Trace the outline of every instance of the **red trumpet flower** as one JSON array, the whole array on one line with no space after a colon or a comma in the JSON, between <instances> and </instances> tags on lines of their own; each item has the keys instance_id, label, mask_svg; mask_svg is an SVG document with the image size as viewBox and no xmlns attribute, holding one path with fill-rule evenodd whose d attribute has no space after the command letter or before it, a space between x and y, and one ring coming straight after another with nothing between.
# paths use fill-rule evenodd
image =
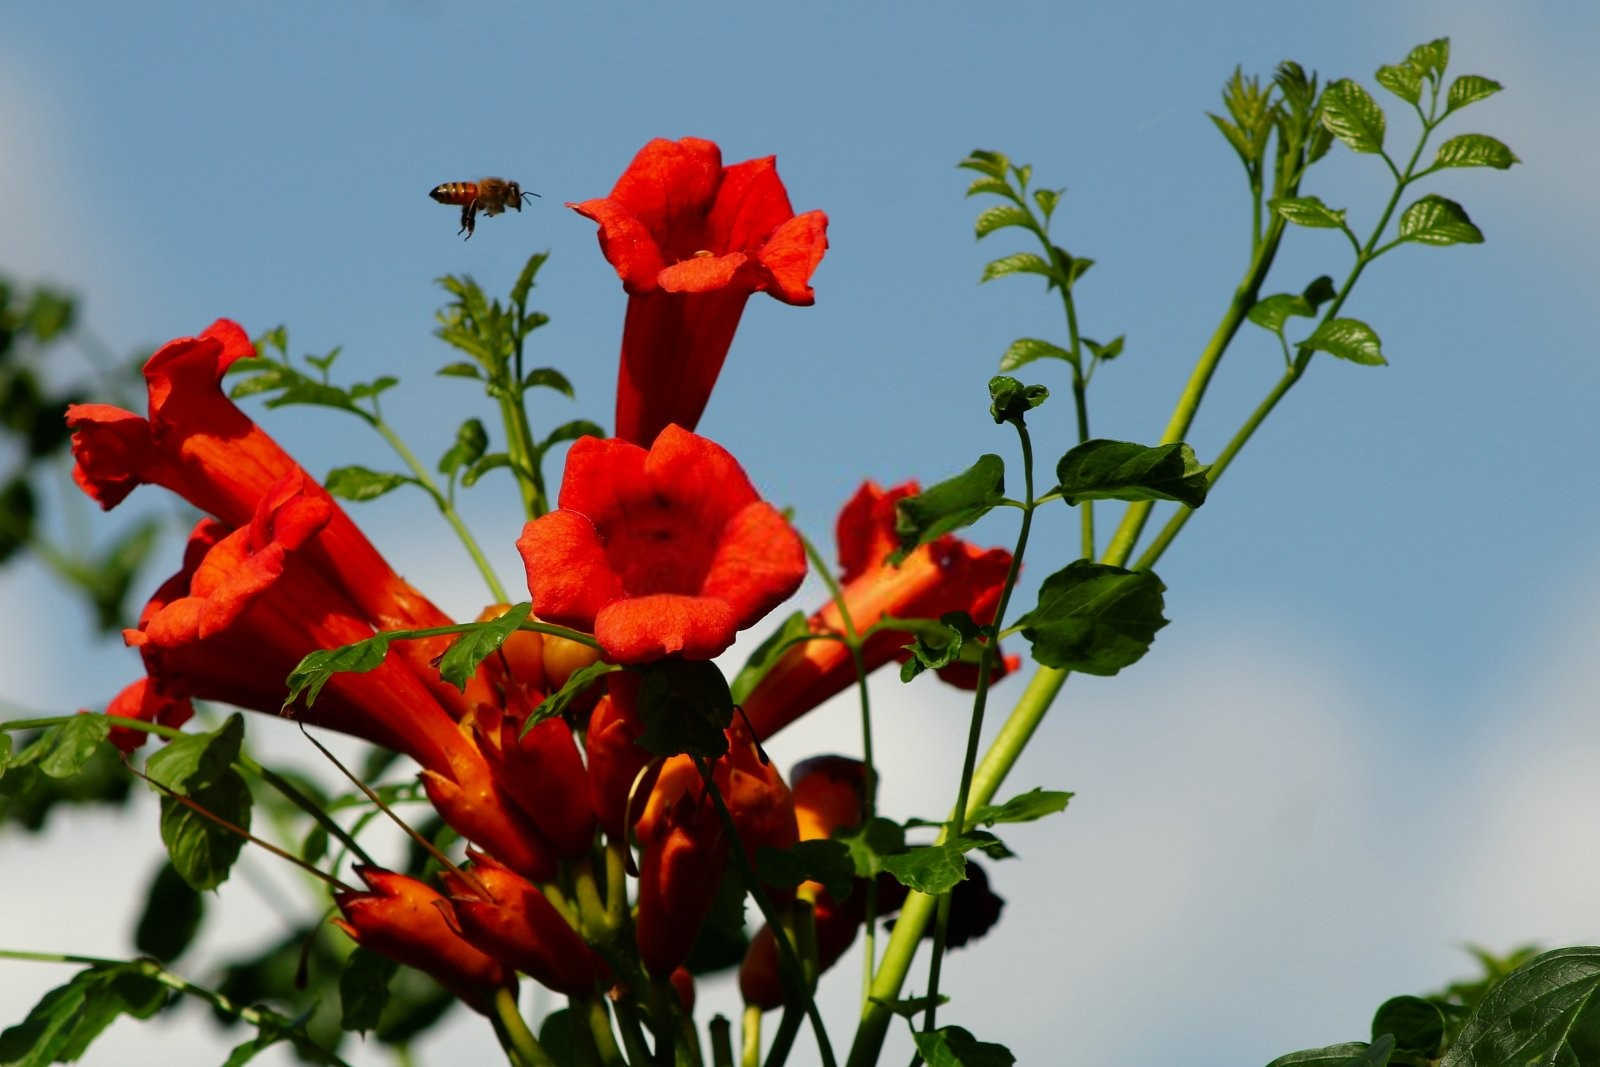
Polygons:
<instances>
[{"instance_id":1,"label":"red trumpet flower","mask_svg":"<svg viewBox=\"0 0 1600 1067\"><path fill-rule=\"evenodd\" d=\"M723 167L718 145L698 138L676 140L653 139L637 154L607 197L567 205L598 223L600 248L617 272L629 296L619 374L616 434L622 438L647 447L669 423L693 430L711 392L750 294L763 291L790 305L810 305L815 299L808 280L827 249L826 216L818 210L795 216L771 156Z\"/></svg>"}]
</instances>

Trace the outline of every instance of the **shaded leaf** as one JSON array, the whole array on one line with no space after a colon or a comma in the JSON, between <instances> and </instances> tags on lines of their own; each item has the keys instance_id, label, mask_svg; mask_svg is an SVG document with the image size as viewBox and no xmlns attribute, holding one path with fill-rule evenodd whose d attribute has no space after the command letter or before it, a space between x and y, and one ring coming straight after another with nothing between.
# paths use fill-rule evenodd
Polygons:
<instances>
[{"instance_id":1,"label":"shaded leaf","mask_svg":"<svg viewBox=\"0 0 1600 1067\"><path fill-rule=\"evenodd\" d=\"M604 675L623 669L617 665L596 661L574 671L560 689L548 695L526 718L522 727L523 734L539 723L563 714L571 703Z\"/></svg>"},{"instance_id":2,"label":"shaded leaf","mask_svg":"<svg viewBox=\"0 0 1600 1067\"><path fill-rule=\"evenodd\" d=\"M1600 985L1600 947L1574 947L1554 950L1540 955L1505 978L1483 998L1440 1063L1440 1067L1485 1067L1502 1064L1580 1064L1567 1046Z\"/></svg>"},{"instance_id":3,"label":"shaded leaf","mask_svg":"<svg viewBox=\"0 0 1600 1067\"><path fill-rule=\"evenodd\" d=\"M1095 439L1076 446L1062 457L1056 467L1060 492L1068 504L1095 499L1144 500L1175 500L1195 509L1204 503L1209 487L1206 466L1199 463L1191 447L1183 442L1149 447L1130 442Z\"/></svg>"},{"instance_id":4,"label":"shaded leaf","mask_svg":"<svg viewBox=\"0 0 1600 1067\"><path fill-rule=\"evenodd\" d=\"M204 898L179 873L170 863L162 863L145 896L145 902L135 932L135 945L139 952L166 964L178 958L189 945L198 931L204 912Z\"/></svg>"},{"instance_id":5,"label":"shaded leaf","mask_svg":"<svg viewBox=\"0 0 1600 1067\"><path fill-rule=\"evenodd\" d=\"M930 895L938 895L952 888L966 877L965 849L961 843L948 842L939 844L914 847L904 852L880 857L881 867L907 888Z\"/></svg>"},{"instance_id":6,"label":"shaded leaf","mask_svg":"<svg viewBox=\"0 0 1600 1067\"><path fill-rule=\"evenodd\" d=\"M504 642L531 614L531 603L525 602L513 606L496 618L477 624L459 636L441 656L438 661L440 676L446 681L463 691L483 660L498 649Z\"/></svg>"},{"instance_id":7,"label":"shaded leaf","mask_svg":"<svg viewBox=\"0 0 1600 1067\"><path fill-rule=\"evenodd\" d=\"M323 688L334 674L342 672L362 673L376 669L383 661L388 652L391 641L405 632L381 632L363 641L333 649L317 650L305 656L286 679L288 692L284 704L286 708L303 699L307 706L313 704Z\"/></svg>"},{"instance_id":8,"label":"shaded leaf","mask_svg":"<svg viewBox=\"0 0 1600 1067\"><path fill-rule=\"evenodd\" d=\"M967 612L958 611L944 614L936 624L923 623L913 630L914 638L911 644L904 646L911 656L901 664L900 678L902 682L909 682L924 670L938 670L960 660L966 643L976 641L980 630Z\"/></svg>"},{"instance_id":9,"label":"shaded leaf","mask_svg":"<svg viewBox=\"0 0 1600 1067\"><path fill-rule=\"evenodd\" d=\"M779 850L764 846L760 848L756 857L757 880L764 885L793 889L809 879L823 884L836 903L849 897L855 875L855 866L850 847L841 841L832 839L801 840L789 850Z\"/></svg>"},{"instance_id":10,"label":"shaded leaf","mask_svg":"<svg viewBox=\"0 0 1600 1067\"><path fill-rule=\"evenodd\" d=\"M1373 329L1359 320L1340 317L1323 323L1300 344L1315 351L1325 351L1339 358L1364 365L1384 365L1388 363L1381 351L1380 339Z\"/></svg>"},{"instance_id":11,"label":"shaded leaf","mask_svg":"<svg viewBox=\"0 0 1600 1067\"><path fill-rule=\"evenodd\" d=\"M1015 1056L1004 1045L979 1041L968 1031L958 1026L945 1026L931 1032L915 1030L912 1035L919 1052L929 1067L1011 1067L1016 1061Z\"/></svg>"},{"instance_id":12,"label":"shaded leaf","mask_svg":"<svg viewBox=\"0 0 1600 1067\"><path fill-rule=\"evenodd\" d=\"M347 958L339 979L339 990L341 1010L340 1025L342 1030L365 1032L376 1028L389 999L389 985L399 967L397 962L358 945Z\"/></svg>"},{"instance_id":13,"label":"shaded leaf","mask_svg":"<svg viewBox=\"0 0 1600 1067\"><path fill-rule=\"evenodd\" d=\"M711 662L664 659L640 669L639 714L645 728L636 743L656 755L688 754L713 759L728 751L725 731L732 721L733 704L726 680L716 666Z\"/></svg>"},{"instance_id":14,"label":"shaded leaf","mask_svg":"<svg viewBox=\"0 0 1600 1067\"><path fill-rule=\"evenodd\" d=\"M856 877L873 878L885 869L884 862L888 857L906 852L905 831L899 824L878 815L854 830L836 834L834 838L847 846L854 864Z\"/></svg>"},{"instance_id":15,"label":"shaded leaf","mask_svg":"<svg viewBox=\"0 0 1600 1067\"><path fill-rule=\"evenodd\" d=\"M1062 791L1048 791L1041 788L1036 788L1026 793L1020 794L999 805L984 805L977 809L967 821L969 825L993 825L997 823L1029 822L1066 809L1074 793Z\"/></svg>"},{"instance_id":16,"label":"shaded leaf","mask_svg":"<svg viewBox=\"0 0 1600 1067\"><path fill-rule=\"evenodd\" d=\"M417 481L409 476L393 472L380 472L358 465L352 465L331 469L324 480L324 487L332 496L353 501L363 501L375 499L403 485L413 484Z\"/></svg>"},{"instance_id":17,"label":"shaded leaf","mask_svg":"<svg viewBox=\"0 0 1600 1067\"><path fill-rule=\"evenodd\" d=\"M1048 388L1040 385L1025 385L1017 379L1003 375L990 378L989 389L991 399L990 413L997 425L1010 421L1021 426L1027 411L1040 406L1049 396Z\"/></svg>"},{"instance_id":18,"label":"shaded leaf","mask_svg":"<svg viewBox=\"0 0 1600 1067\"><path fill-rule=\"evenodd\" d=\"M1125 335L1119 335L1111 341L1103 345L1098 342L1086 337L1080 338L1082 345L1090 350L1097 359L1107 361L1114 359L1124 351Z\"/></svg>"},{"instance_id":19,"label":"shaded leaf","mask_svg":"<svg viewBox=\"0 0 1600 1067\"><path fill-rule=\"evenodd\" d=\"M483 456L487 448L488 435L483 423L478 418L467 418L458 428L453 445L441 456L436 469L447 477L463 466L470 466Z\"/></svg>"},{"instance_id":20,"label":"shaded leaf","mask_svg":"<svg viewBox=\"0 0 1600 1067\"><path fill-rule=\"evenodd\" d=\"M1288 318L1292 316L1310 317L1315 315L1315 310L1301 294L1280 293L1261 298L1251 307L1247 314L1248 321L1276 333L1281 333Z\"/></svg>"},{"instance_id":21,"label":"shaded leaf","mask_svg":"<svg viewBox=\"0 0 1600 1067\"><path fill-rule=\"evenodd\" d=\"M109 733L110 723L102 715L76 715L49 731L33 744L45 746L37 759L38 770L52 778L65 779L76 775L94 755Z\"/></svg>"},{"instance_id":22,"label":"shaded leaf","mask_svg":"<svg viewBox=\"0 0 1600 1067\"><path fill-rule=\"evenodd\" d=\"M1079 559L1043 580L1037 606L1016 622L1024 637L1032 643L1034 658L1047 666L1106 676L1113 675L1140 659L1147 652L1156 632L1168 623L1162 616L1164 586L1151 571L1136 572Z\"/></svg>"},{"instance_id":23,"label":"shaded leaf","mask_svg":"<svg viewBox=\"0 0 1600 1067\"><path fill-rule=\"evenodd\" d=\"M1428 194L1411 205L1402 215L1399 226L1400 239L1440 246L1461 243L1481 243L1484 239L1483 234L1472 222L1460 204L1436 194Z\"/></svg>"},{"instance_id":24,"label":"shaded leaf","mask_svg":"<svg viewBox=\"0 0 1600 1067\"><path fill-rule=\"evenodd\" d=\"M786 618L751 654L730 685L731 697L736 704L743 702L790 648L807 639L812 632L806 614L796 610Z\"/></svg>"},{"instance_id":25,"label":"shaded leaf","mask_svg":"<svg viewBox=\"0 0 1600 1067\"><path fill-rule=\"evenodd\" d=\"M529 292L534 283L537 273L548 258L549 253L542 252L531 255L526 262L512 288L509 295L510 302L519 308L524 306Z\"/></svg>"},{"instance_id":26,"label":"shaded leaf","mask_svg":"<svg viewBox=\"0 0 1600 1067\"><path fill-rule=\"evenodd\" d=\"M230 768L214 780L185 791L189 804L170 796L163 796L161 803L160 832L173 866L188 884L198 890L212 889L224 882L245 841L234 829L229 829L196 808L228 822L239 831L249 830L252 799L243 778Z\"/></svg>"},{"instance_id":27,"label":"shaded leaf","mask_svg":"<svg viewBox=\"0 0 1600 1067\"><path fill-rule=\"evenodd\" d=\"M560 372L554 368L546 367L536 369L527 373L522 382L522 388L527 389L537 387L549 388L561 393L570 399L576 396L570 381Z\"/></svg>"},{"instance_id":28,"label":"shaded leaf","mask_svg":"<svg viewBox=\"0 0 1600 1067\"><path fill-rule=\"evenodd\" d=\"M606 435L602 427L589 420L579 419L560 424L548 434L539 445L541 453L561 442L574 441L582 437L589 436L603 439Z\"/></svg>"},{"instance_id":29,"label":"shaded leaf","mask_svg":"<svg viewBox=\"0 0 1600 1067\"><path fill-rule=\"evenodd\" d=\"M900 544L898 556L945 534L975 522L1004 499L1004 463L997 454L983 454L974 465L962 473L934 485L916 496L901 498L895 504L895 532Z\"/></svg>"},{"instance_id":30,"label":"shaded leaf","mask_svg":"<svg viewBox=\"0 0 1600 1067\"><path fill-rule=\"evenodd\" d=\"M1395 1046L1393 1035L1385 1035L1374 1043L1352 1042L1292 1053L1273 1060L1267 1067L1384 1067L1388 1064Z\"/></svg>"},{"instance_id":31,"label":"shaded leaf","mask_svg":"<svg viewBox=\"0 0 1600 1067\"><path fill-rule=\"evenodd\" d=\"M1387 1001L1377 1009L1372 1022L1371 1031L1375 1042L1387 1033L1394 1037L1396 1050L1420 1054L1430 1059L1437 1058L1443 1043L1445 1031L1445 1020L1440 1008L1430 1001L1414 996L1398 996Z\"/></svg>"}]
</instances>

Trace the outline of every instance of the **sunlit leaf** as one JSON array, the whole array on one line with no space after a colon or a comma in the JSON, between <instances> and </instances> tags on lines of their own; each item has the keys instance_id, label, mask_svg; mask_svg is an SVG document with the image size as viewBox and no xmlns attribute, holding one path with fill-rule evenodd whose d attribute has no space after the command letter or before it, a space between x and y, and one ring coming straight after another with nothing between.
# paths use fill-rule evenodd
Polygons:
<instances>
[{"instance_id":1,"label":"sunlit leaf","mask_svg":"<svg viewBox=\"0 0 1600 1067\"><path fill-rule=\"evenodd\" d=\"M1462 206L1454 201L1435 194L1428 194L1409 206L1400 218L1399 231L1401 239L1439 246L1461 243L1481 243L1484 239L1482 232L1473 224Z\"/></svg>"},{"instance_id":2,"label":"sunlit leaf","mask_svg":"<svg viewBox=\"0 0 1600 1067\"><path fill-rule=\"evenodd\" d=\"M1325 351L1339 358L1365 365L1383 365L1388 362L1381 352L1380 339L1373 329L1359 320L1347 318L1338 318L1323 323L1300 344L1315 351Z\"/></svg>"}]
</instances>

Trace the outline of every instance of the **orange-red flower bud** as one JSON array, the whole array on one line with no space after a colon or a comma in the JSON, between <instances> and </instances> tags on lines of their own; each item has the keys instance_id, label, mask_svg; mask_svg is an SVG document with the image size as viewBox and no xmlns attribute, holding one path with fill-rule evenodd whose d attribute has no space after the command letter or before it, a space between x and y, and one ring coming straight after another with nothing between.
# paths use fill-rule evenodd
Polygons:
<instances>
[{"instance_id":1,"label":"orange-red flower bud","mask_svg":"<svg viewBox=\"0 0 1600 1067\"><path fill-rule=\"evenodd\" d=\"M499 786L535 826L561 858L576 858L587 854L593 841L596 822L589 779L570 727L562 717L548 719L523 732L521 724L526 713L515 716L490 705L481 705L468 717Z\"/></svg>"},{"instance_id":2,"label":"orange-red flower bud","mask_svg":"<svg viewBox=\"0 0 1600 1067\"><path fill-rule=\"evenodd\" d=\"M336 892L335 901L344 917L333 921L362 946L426 972L477 1011L491 1015L494 995L499 988L515 989L515 978L506 967L462 938L450 924L450 903L441 895L423 883L401 874L369 867L357 867L357 872L372 892Z\"/></svg>"}]
</instances>

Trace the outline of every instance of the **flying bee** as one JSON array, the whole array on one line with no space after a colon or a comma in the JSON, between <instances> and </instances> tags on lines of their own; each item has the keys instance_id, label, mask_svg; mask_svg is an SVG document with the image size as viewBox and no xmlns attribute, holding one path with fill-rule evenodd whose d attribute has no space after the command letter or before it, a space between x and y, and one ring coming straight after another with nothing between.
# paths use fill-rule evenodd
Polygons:
<instances>
[{"instance_id":1,"label":"flying bee","mask_svg":"<svg viewBox=\"0 0 1600 1067\"><path fill-rule=\"evenodd\" d=\"M523 191L517 182L494 177L485 177L476 182L448 182L436 186L428 195L437 202L461 206L461 228L457 233L464 233L469 240L474 230L476 214L481 210L486 217L501 214L508 207L520 211L523 201L530 196L536 197L541 194Z\"/></svg>"}]
</instances>

